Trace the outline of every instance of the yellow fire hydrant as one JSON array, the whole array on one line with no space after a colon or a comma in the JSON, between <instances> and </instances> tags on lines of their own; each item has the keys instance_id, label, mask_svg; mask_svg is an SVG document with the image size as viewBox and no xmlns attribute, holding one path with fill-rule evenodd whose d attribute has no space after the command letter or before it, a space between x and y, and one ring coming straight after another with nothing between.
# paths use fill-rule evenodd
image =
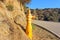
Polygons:
<instances>
[{"instance_id":1,"label":"yellow fire hydrant","mask_svg":"<svg viewBox=\"0 0 60 40\"><path fill-rule=\"evenodd\" d=\"M27 15L27 21L26 32L27 36L32 40L32 24L31 26L32 17L30 9L29 8Z\"/></svg>"}]
</instances>

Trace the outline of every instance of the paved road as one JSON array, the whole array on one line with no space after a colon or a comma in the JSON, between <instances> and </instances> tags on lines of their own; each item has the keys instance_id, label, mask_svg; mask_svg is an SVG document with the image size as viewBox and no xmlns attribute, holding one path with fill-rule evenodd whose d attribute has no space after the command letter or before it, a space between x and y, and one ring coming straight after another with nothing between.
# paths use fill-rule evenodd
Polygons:
<instances>
[{"instance_id":1,"label":"paved road","mask_svg":"<svg viewBox=\"0 0 60 40\"><path fill-rule=\"evenodd\" d=\"M52 22L42 21L34 20L31 22L42 27L50 31L60 37L60 23L56 22Z\"/></svg>"}]
</instances>

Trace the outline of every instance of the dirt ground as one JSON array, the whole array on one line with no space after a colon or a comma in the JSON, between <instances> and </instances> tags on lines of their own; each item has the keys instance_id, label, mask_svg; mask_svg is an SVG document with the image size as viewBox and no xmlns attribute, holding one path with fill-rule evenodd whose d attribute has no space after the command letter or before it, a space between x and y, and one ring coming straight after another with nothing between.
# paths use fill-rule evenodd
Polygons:
<instances>
[{"instance_id":1,"label":"dirt ground","mask_svg":"<svg viewBox=\"0 0 60 40\"><path fill-rule=\"evenodd\" d=\"M33 40L60 40L60 39L51 33L38 26L33 24L32 26L33 30Z\"/></svg>"}]
</instances>

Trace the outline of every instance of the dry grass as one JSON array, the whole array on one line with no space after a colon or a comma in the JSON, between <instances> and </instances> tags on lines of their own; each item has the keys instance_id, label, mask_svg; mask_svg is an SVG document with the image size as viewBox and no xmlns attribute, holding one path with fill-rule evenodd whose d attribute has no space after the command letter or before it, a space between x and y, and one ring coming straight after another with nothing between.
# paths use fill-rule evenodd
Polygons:
<instances>
[{"instance_id":1,"label":"dry grass","mask_svg":"<svg viewBox=\"0 0 60 40\"><path fill-rule=\"evenodd\" d=\"M33 32L33 40L60 40L60 39L55 36L49 32L43 29L42 28L35 25L33 26L35 26Z\"/></svg>"}]
</instances>

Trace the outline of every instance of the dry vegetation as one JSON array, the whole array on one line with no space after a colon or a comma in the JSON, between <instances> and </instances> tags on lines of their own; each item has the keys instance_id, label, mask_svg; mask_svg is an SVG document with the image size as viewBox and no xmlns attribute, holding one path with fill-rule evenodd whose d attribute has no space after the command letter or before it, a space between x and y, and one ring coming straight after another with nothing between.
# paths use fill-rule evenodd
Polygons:
<instances>
[{"instance_id":1,"label":"dry vegetation","mask_svg":"<svg viewBox=\"0 0 60 40\"><path fill-rule=\"evenodd\" d=\"M32 24L33 26L32 25L33 29L33 40L60 40L60 39L51 33L47 31L39 26Z\"/></svg>"},{"instance_id":2,"label":"dry vegetation","mask_svg":"<svg viewBox=\"0 0 60 40\"><path fill-rule=\"evenodd\" d=\"M28 40L28 38L25 33L21 28L22 27L24 27L25 29L26 23L26 18L24 12L23 6L22 3L18 2L18 0L0 0L0 40Z\"/></svg>"}]
</instances>

